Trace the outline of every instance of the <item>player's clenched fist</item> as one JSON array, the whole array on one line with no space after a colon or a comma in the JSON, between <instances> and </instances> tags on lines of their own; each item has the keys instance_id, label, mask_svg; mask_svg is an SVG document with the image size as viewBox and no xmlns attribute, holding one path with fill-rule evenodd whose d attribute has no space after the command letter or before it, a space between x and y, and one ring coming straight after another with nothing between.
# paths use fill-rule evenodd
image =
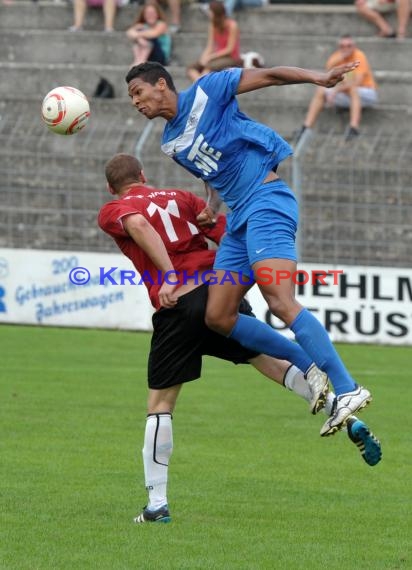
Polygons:
<instances>
[{"instance_id":1,"label":"player's clenched fist","mask_svg":"<svg viewBox=\"0 0 412 570\"><path fill-rule=\"evenodd\" d=\"M216 215L210 207L206 207L199 213L197 217L197 221L199 226L202 227L208 226L209 227L215 225L217 220Z\"/></svg>"}]
</instances>

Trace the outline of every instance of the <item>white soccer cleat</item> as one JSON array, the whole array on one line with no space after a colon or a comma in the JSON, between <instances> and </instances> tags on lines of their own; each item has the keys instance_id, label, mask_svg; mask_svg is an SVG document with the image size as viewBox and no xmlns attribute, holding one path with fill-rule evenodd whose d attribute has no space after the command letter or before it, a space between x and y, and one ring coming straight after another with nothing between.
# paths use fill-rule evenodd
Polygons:
<instances>
[{"instance_id":1,"label":"white soccer cleat","mask_svg":"<svg viewBox=\"0 0 412 570\"><path fill-rule=\"evenodd\" d=\"M312 414L317 414L325 405L327 396L329 389L328 377L326 373L322 372L315 364L313 364L308 370L305 375L311 393L310 408Z\"/></svg>"},{"instance_id":2,"label":"white soccer cleat","mask_svg":"<svg viewBox=\"0 0 412 570\"><path fill-rule=\"evenodd\" d=\"M370 392L361 386L358 386L356 389L350 392L341 394L335 398L331 414L322 427L320 431L320 436L328 436L333 434L345 425L351 415L367 406L372 399Z\"/></svg>"}]
</instances>

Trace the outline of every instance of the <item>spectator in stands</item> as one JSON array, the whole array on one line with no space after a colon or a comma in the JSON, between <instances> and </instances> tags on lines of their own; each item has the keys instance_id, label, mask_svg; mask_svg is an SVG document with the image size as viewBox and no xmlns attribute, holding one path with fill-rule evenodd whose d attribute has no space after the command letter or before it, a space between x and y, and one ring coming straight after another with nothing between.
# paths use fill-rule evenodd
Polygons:
<instances>
[{"instance_id":1,"label":"spectator in stands","mask_svg":"<svg viewBox=\"0 0 412 570\"><path fill-rule=\"evenodd\" d=\"M134 62L133 65L137 65L145 62L149 60L159 63L163 65L167 65L170 57L171 47L171 38L169 33L165 15L159 5L155 2L151 1L142 7L134 23L126 32L127 36L133 43Z\"/></svg>"},{"instance_id":2,"label":"spectator in stands","mask_svg":"<svg viewBox=\"0 0 412 570\"><path fill-rule=\"evenodd\" d=\"M346 108L350 108L349 126L345 134L347 141L359 135L359 129L363 107L372 106L377 103L377 88L370 65L364 52L357 48L354 39L349 35L344 35L339 39L338 48L329 58L326 65L327 71L338 65L348 64L356 61L360 62L358 67L346 75L343 81L330 88L318 87L312 99L304 122L297 134L297 143L305 131L313 127L318 116L325 106Z\"/></svg>"},{"instance_id":3,"label":"spectator in stands","mask_svg":"<svg viewBox=\"0 0 412 570\"><path fill-rule=\"evenodd\" d=\"M169 25L169 32L172 34L179 33L181 25L180 23L181 13L181 0L168 0L168 5L170 12L171 21Z\"/></svg>"},{"instance_id":4,"label":"spectator in stands","mask_svg":"<svg viewBox=\"0 0 412 570\"><path fill-rule=\"evenodd\" d=\"M87 7L96 7L103 6L104 22L104 32L112 32L114 29L114 23L117 7L117 0L73 0L74 20L73 24L68 30L75 32L82 30L83 28Z\"/></svg>"},{"instance_id":5,"label":"spectator in stands","mask_svg":"<svg viewBox=\"0 0 412 570\"><path fill-rule=\"evenodd\" d=\"M360 15L375 25L379 31L378 36L386 38L395 38L402 39L406 37L408 24L410 15L410 0L356 0L355 5L357 10ZM394 11L395 9L397 13L397 31L394 30L382 14Z\"/></svg>"},{"instance_id":6,"label":"spectator in stands","mask_svg":"<svg viewBox=\"0 0 412 570\"><path fill-rule=\"evenodd\" d=\"M224 4L228 17L232 17L234 11L240 9L245 8L260 7L264 6L268 4L268 0L224 0Z\"/></svg>"},{"instance_id":7,"label":"spectator in stands","mask_svg":"<svg viewBox=\"0 0 412 570\"><path fill-rule=\"evenodd\" d=\"M217 71L231 67L242 67L242 61L240 57L240 44L239 27L235 20L227 17L225 8L222 2L213 0L209 5L209 16L210 20L208 32L208 39L207 44L198 61L188 67L187 72L188 77L193 81L197 80L201 76L206 74L211 71Z\"/></svg>"}]
</instances>

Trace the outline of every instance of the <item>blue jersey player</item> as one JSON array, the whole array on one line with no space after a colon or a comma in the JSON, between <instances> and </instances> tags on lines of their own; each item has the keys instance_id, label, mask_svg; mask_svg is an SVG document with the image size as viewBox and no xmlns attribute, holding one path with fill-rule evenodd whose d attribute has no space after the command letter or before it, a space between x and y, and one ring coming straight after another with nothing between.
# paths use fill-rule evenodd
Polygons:
<instances>
[{"instance_id":1,"label":"blue jersey player","mask_svg":"<svg viewBox=\"0 0 412 570\"><path fill-rule=\"evenodd\" d=\"M316 318L295 299L292 275L296 270L295 234L297 229L298 211L296 200L291 190L276 174L279 163L292 153L291 147L275 131L249 118L238 109L237 95L269 86L302 83L331 87L343 80L344 75L357 67L358 62L340 66L324 72L291 67L278 67L263 69L231 69L206 75L185 91L177 93L171 75L160 64L149 62L131 68L126 77L129 95L138 111L148 118L162 117L167 121L162 138L162 150L180 165L205 182L213 208L217 194L231 209L227 222L227 233L221 243L214 267L219 285L209 288L206 322L210 328L253 350L290 361L306 373L313 389L312 412L316 413L324 403L328 387L327 376L317 373L317 368L323 370L331 380L336 394L334 411L320 430L322 436L330 435L345 425L350 414L365 407L372 400L369 391L356 383L346 369L323 327ZM285 322L295 334L296 343L287 340L268 325L238 312L239 303L251 285L244 279L252 273L256 277L265 273L266 279L256 279L271 312ZM164 283L162 293L168 307L174 304L174 286ZM222 279L228 271L232 272L233 280Z\"/></svg>"}]
</instances>

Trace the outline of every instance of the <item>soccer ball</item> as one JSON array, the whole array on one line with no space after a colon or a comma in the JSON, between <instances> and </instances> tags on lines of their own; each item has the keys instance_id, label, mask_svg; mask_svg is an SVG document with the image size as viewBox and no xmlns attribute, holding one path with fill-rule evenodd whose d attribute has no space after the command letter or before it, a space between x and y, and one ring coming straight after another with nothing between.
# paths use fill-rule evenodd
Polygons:
<instances>
[{"instance_id":1,"label":"soccer ball","mask_svg":"<svg viewBox=\"0 0 412 570\"><path fill-rule=\"evenodd\" d=\"M85 95L79 90L73 87L63 86L52 89L46 96L43 101L41 111L43 120L49 129L55 133L63 135L71 135L76 133L85 127L89 119L90 113L90 108L89 103Z\"/></svg>"}]
</instances>

